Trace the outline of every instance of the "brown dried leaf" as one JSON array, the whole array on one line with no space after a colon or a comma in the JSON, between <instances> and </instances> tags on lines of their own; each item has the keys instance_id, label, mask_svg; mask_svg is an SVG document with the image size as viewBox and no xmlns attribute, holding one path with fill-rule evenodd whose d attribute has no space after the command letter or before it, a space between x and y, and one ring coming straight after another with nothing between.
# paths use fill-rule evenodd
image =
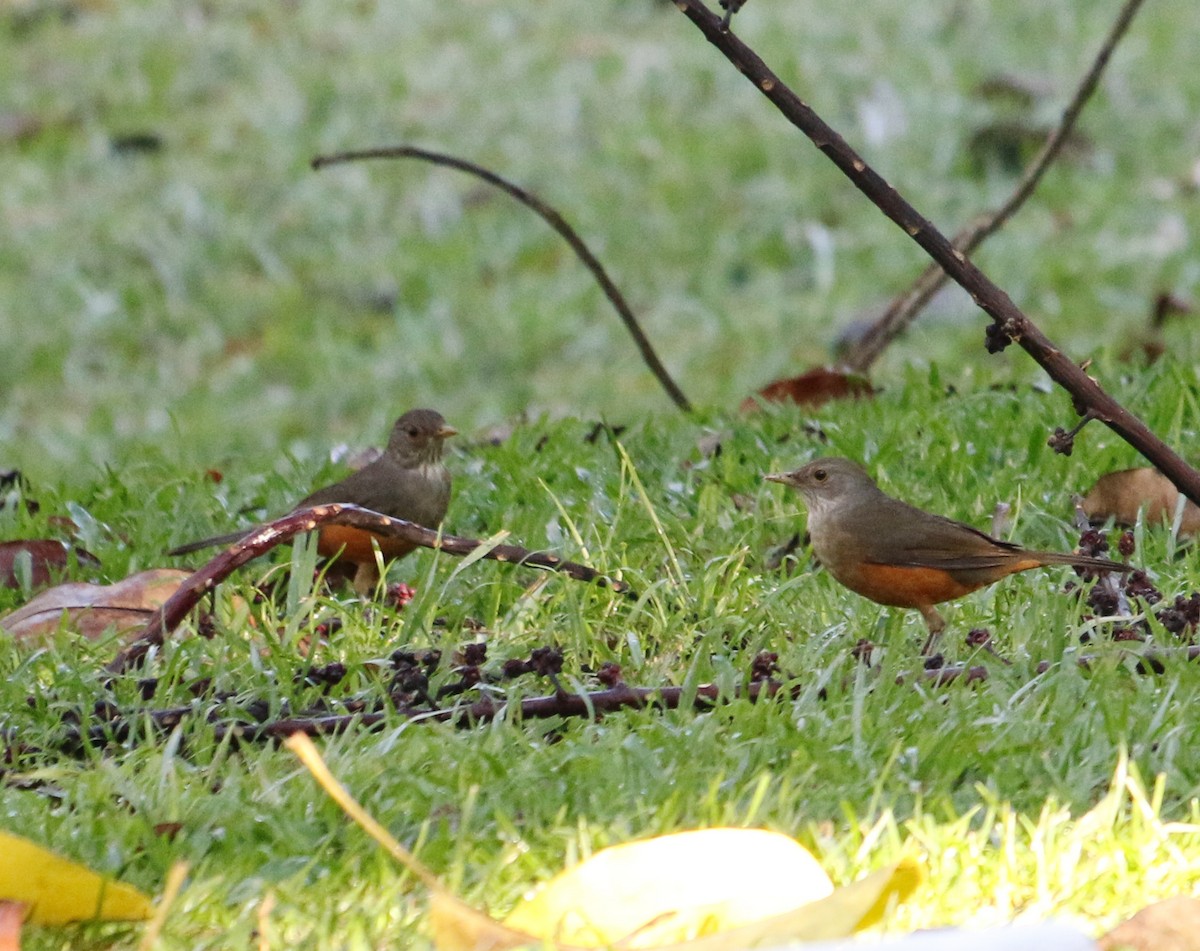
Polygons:
<instances>
[{"instance_id":1,"label":"brown dried leaf","mask_svg":"<svg viewBox=\"0 0 1200 951\"><path fill-rule=\"evenodd\" d=\"M1176 897L1146 907L1099 939L1098 946L1102 951L1117 951L1124 948L1133 951L1200 951L1200 899L1186 897Z\"/></svg>"},{"instance_id":2,"label":"brown dried leaf","mask_svg":"<svg viewBox=\"0 0 1200 951\"><path fill-rule=\"evenodd\" d=\"M18 589L21 585L17 568L24 554L28 557L32 587L39 588L49 584L53 578L59 576L70 565L72 548L58 539L32 539L0 542L0 586ZM94 556L82 549L73 549L78 563L98 566L99 562Z\"/></svg>"},{"instance_id":3,"label":"brown dried leaf","mask_svg":"<svg viewBox=\"0 0 1200 951\"><path fill-rule=\"evenodd\" d=\"M808 407L818 407L834 399L870 397L875 393L868 377L853 372L823 367L815 367L795 377L777 380L768 384L751 397L746 398L741 404L740 411L746 413L757 411L763 402L789 402Z\"/></svg>"},{"instance_id":4,"label":"brown dried leaf","mask_svg":"<svg viewBox=\"0 0 1200 951\"><path fill-rule=\"evenodd\" d=\"M1082 511L1092 520L1099 521L1112 517L1118 524L1131 525L1136 523L1139 510L1143 510L1146 524L1172 525L1180 496L1177 488L1163 475L1151 467L1141 467L1104 474L1087 492L1081 503ZM1200 531L1200 508L1188 499L1185 505L1180 526L1180 535L1191 535Z\"/></svg>"},{"instance_id":5,"label":"brown dried leaf","mask_svg":"<svg viewBox=\"0 0 1200 951\"><path fill-rule=\"evenodd\" d=\"M89 639L95 639L111 629L121 632L130 632L144 626L150 616L175 592L190 573L174 569L153 569L136 574L111 585L96 585L85 583L72 583L57 586L41 593L21 608L0 619L0 627L15 639L43 638L58 631L64 611L69 616L68 627Z\"/></svg>"}]
</instances>

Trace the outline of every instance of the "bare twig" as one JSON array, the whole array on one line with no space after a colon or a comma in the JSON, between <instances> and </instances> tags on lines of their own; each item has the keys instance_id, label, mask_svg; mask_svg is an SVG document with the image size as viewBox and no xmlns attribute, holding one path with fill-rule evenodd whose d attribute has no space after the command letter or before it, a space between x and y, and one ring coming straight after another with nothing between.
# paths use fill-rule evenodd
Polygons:
<instances>
[{"instance_id":1,"label":"bare twig","mask_svg":"<svg viewBox=\"0 0 1200 951\"><path fill-rule=\"evenodd\" d=\"M1068 456L1073 452L1075 438L1090 421L1096 417L1089 411L1085 411L1076 425L1069 430L1057 426L1052 435L1048 438L1047 443L1056 453Z\"/></svg>"},{"instance_id":2,"label":"bare twig","mask_svg":"<svg viewBox=\"0 0 1200 951\"><path fill-rule=\"evenodd\" d=\"M1070 102L1063 112L1058 124L1024 173L1009 197L999 208L978 218L954 237L953 246L965 254L970 254L1009 220L1033 193L1044 174L1058 154L1074 127L1079 115L1095 90L1114 49L1123 37L1144 0L1126 0L1090 68L1082 78ZM851 347L844 360L846 366L864 373L893 340L911 324L932 298L950 279L938 265L931 265L916 280L910 288L895 298L884 313Z\"/></svg>"},{"instance_id":3,"label":"bare twig","mask_svg":"<svg viewBox=\"0 0 1200 951\"><path fill-rule=\"evenodd\" d=\"M725 56L873 202L890 219L914 239L947 274L971 294L977 305L993 319L988 331L989 350L998 350L1015 341L1071 396L1077 406L1086 409L1147 458L1187 496L1200 504L1200 474L1111 396L1049 340L1009 297L894 189L823 120L771 71L758 55L734 34L721 30L721 21L698 0L676 0L677 6Z\"/></svg>"},{"instance_id":4,"label":"bare twig","mask_svg":"<svg viewBox=\"0 0 1200 951\"><path fill-rule=\"evenodd\" d=\"M691 691L682 687L633 687L620 682L606 689L577 694L558 689L550 694L517 700L485 695L476 700L443 707L424 708L406 705L341 713L310 711L280 719L255 722L249 719L220 718L214 705L203 703L184 706L116 713L102 722L69 728L57 745L71 751L101 747L110 742L125 742L138 731L147 727L160 734L170 732L189 719L202 716L212 724L217 739L249 742L278 741L297 732L313 737L339 734L352 729L374 730L400 718L416 723L448 723L464 728L505 715L528 719L564 717L593 719L625 709L657 708L680 709L689 699L693 708L705 710L722 701L771 699L786 690L794 697L800 688L767 678L730 690L708 682ZM1162 675L1168 663L1200 660L1200 646L1142 650L1120 650L1107 654L1084 654L1073 659L1077 668L1087 671L1104 661L1131 662L1138 675ZM991 676L988 666L956 664L896 674L897 684L909 682L935 687L984 682ZM1064 662L1040 661L1033 670L1039 676Z\"/></svg>"},{"instance_id":5,"label":"bare twig","mask_svg":"<svg viewBox=\"0 0 1200 951\"><path fill-rule=\"evenodd\" d=\"M487 697L455 707L414 713L413 718L421 722L449 722L461 727L492 720L506 711L523 719L542 719L554 717L593 717L623 709L656 706L666 709L678 709L690 691L681 687L634 687L621 684L608 689L580 694L560 690L548 695L523 698L514 707L507 700ZM374 713L292 718L264 724L236 727L239 736L252 739L283 738L297 731L312 736L339 733L353 726L373 727L382 724L395 713ZM749 684L744 691L736 691L731 695L714 684L702 684L691 694L693 706L706 710L721 699L773 697L783 686L774 680Z\"/></svg>"},{"instance_id":6,"label":"bare twig","mask_svg":"<svg viewBox=\"0 0 1200 951\"><path fill-rule=\"evenodd\" d=\"M757 681L731 692L715 684L701 684L694 691L681 687L634 687L619 683L607 689L579 694L558 690L551 694L524 698L511 704L507 699L485 696L471 702L431 709L410 707L342 713L316 712L262 722L217 719L211 706L202 704L118 714L86 728L70 727L59 745L70 750L102 746L109 741L125 742L136 730L148 726L160 734L172 731L189 718L203 715L213 724L216 737L248 741L281 740L299 731L313 737L342 733L351 728L374 729L400 717L419 723L451 723L462 728L489 721L505 713L525 719L544 719L554 717L596 717L623 709L653 706L669 709L680 708L688 696L696 709L708 709L722 700L772 698L784 687L778 680Z\"/></svg>"},{"instance_id":7,"label":"bare twig","mask_svg":"<svg viewBox=\"0 0 1200 951\"><path fill-rule=\"evenodd\" d=\"M505 192L537 214L564 239L592 274L630 333L644 361L676 406L685 412L692 412L690 402L665 368L628 304L600 262L576 232L557 211L532 194L497 174L470 161L445 154L411 146L395 146L346 151L317 157L312 160L312 167L318 170L333 164L376 159L413 158L456 169L473 175Z\"/></svg>"},{"instance_id":8,"label":"bare twig","mask_svg":"<svg viewBox=\"0 0 1200 951\"><path fill-rule=\"evenodd\" d=\"M345 525L366 530L382 536L399 538L417 546L430 548L461 556L479 553L483 558L540 568L565 574L574 579L599 585L631 598L637 597L627 583L611 579L588 566L564 560L550 553L534 551L515 545L491 545L474 539L442 534L411 522L393 518L350 504L337 503L299 509L252 530L236 543L216 556L182 583L179 589L156 611L140 634L117 655L107 668L110 673L119 673L138 663L152 647L161 646L165 637L193 610L203 596L238 568L298 534L309 532L325 524Z\"/></svg>"}]
</instances>

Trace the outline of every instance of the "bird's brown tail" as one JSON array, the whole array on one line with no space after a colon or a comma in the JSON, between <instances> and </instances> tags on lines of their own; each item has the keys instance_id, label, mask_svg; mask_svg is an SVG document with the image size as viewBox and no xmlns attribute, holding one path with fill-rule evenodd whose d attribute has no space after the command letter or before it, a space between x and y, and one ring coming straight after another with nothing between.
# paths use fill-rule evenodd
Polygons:
<instances>
[{"instance_id":1,"label":"bird's brown tail","mask_svg":"<svg viewBox=\"0 0 1200 951\"><path fill-rule=\"evenodd\" d=\"M195 541L169 550L165 553L169 556L178 556L187 554L210 547L231 544L246 536L246 531L240 531Z\"/></svg>"},{"instance_id":2,"label":"bird's brown tail","mask_svg":"<svg viewBox=\"0 0 1200 951\"><path fill-rule=\"evenodd\" d=\"M1061 564L1101 571L1108 571L1124 573L1134 570L1134 566L1127 563L1118 562L1108 559L1073 553L1047 552L1029 552L1030 556L1039 560L1043 565L1052 564Z\"/></svg>"}]
</instances>

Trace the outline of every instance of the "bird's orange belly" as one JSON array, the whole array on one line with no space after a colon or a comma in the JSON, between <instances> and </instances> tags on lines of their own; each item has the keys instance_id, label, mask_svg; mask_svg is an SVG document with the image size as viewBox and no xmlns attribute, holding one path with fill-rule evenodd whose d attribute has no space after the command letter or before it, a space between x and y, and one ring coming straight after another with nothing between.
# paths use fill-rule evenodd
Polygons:
<instances>
[{"instance_id":1,"label":"bird's orange belly","mask_svg":"<svg viewBox=\"0 0 1200 951\"><path fill-rule=\"evenodd\" d=\"M851 571L834 572L835 577L853 591L879 604L909 608L920 608L962 597L983 586L988 582L966 583L957 579L948 571L936 568L863 564Z\"/></svg>"},{"instance_id":2,"label":"bird's orange belly","mask_svg":"<svg viewBox=\"0 0 1200 951\"><path fill-rule=\"evenodd\" d=\"M376 535L367 531L349 526L335 525L326 525L320 529L318 552L322 557L332 557L336 555L356 563L374 563L375 557L372 541L377 543L385 561L402 557L412 551L415 546L399 539Z\"/></svg>"}]
</instances>

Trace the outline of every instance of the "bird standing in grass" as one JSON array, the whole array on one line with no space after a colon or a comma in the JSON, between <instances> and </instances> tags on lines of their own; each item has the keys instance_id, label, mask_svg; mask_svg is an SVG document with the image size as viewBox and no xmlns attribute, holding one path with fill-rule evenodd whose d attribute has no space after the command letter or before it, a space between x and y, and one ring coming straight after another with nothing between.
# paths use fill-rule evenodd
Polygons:
<instances>
[{"instance_id":1,"label":"bird standing in grass","mask_svg":"<svg viewBox=\"0 0 1200 951\"><path fill-rule=\"evenodd\" d=\"M1131 566L1106 559L1077 554L1030 550L992 537L968 525L920 510L883 492L862 467L847 458L821 458L790 472L766 475L765 479L799 489L808 509L807 526L815 555L837 581L859 594L882 605L919 610L930 633L922 651L928 656L946 624L934 605L958 598L1016 572L1058 564L1099 571L1128 572Z\"/></svg>"}]
</instances>

